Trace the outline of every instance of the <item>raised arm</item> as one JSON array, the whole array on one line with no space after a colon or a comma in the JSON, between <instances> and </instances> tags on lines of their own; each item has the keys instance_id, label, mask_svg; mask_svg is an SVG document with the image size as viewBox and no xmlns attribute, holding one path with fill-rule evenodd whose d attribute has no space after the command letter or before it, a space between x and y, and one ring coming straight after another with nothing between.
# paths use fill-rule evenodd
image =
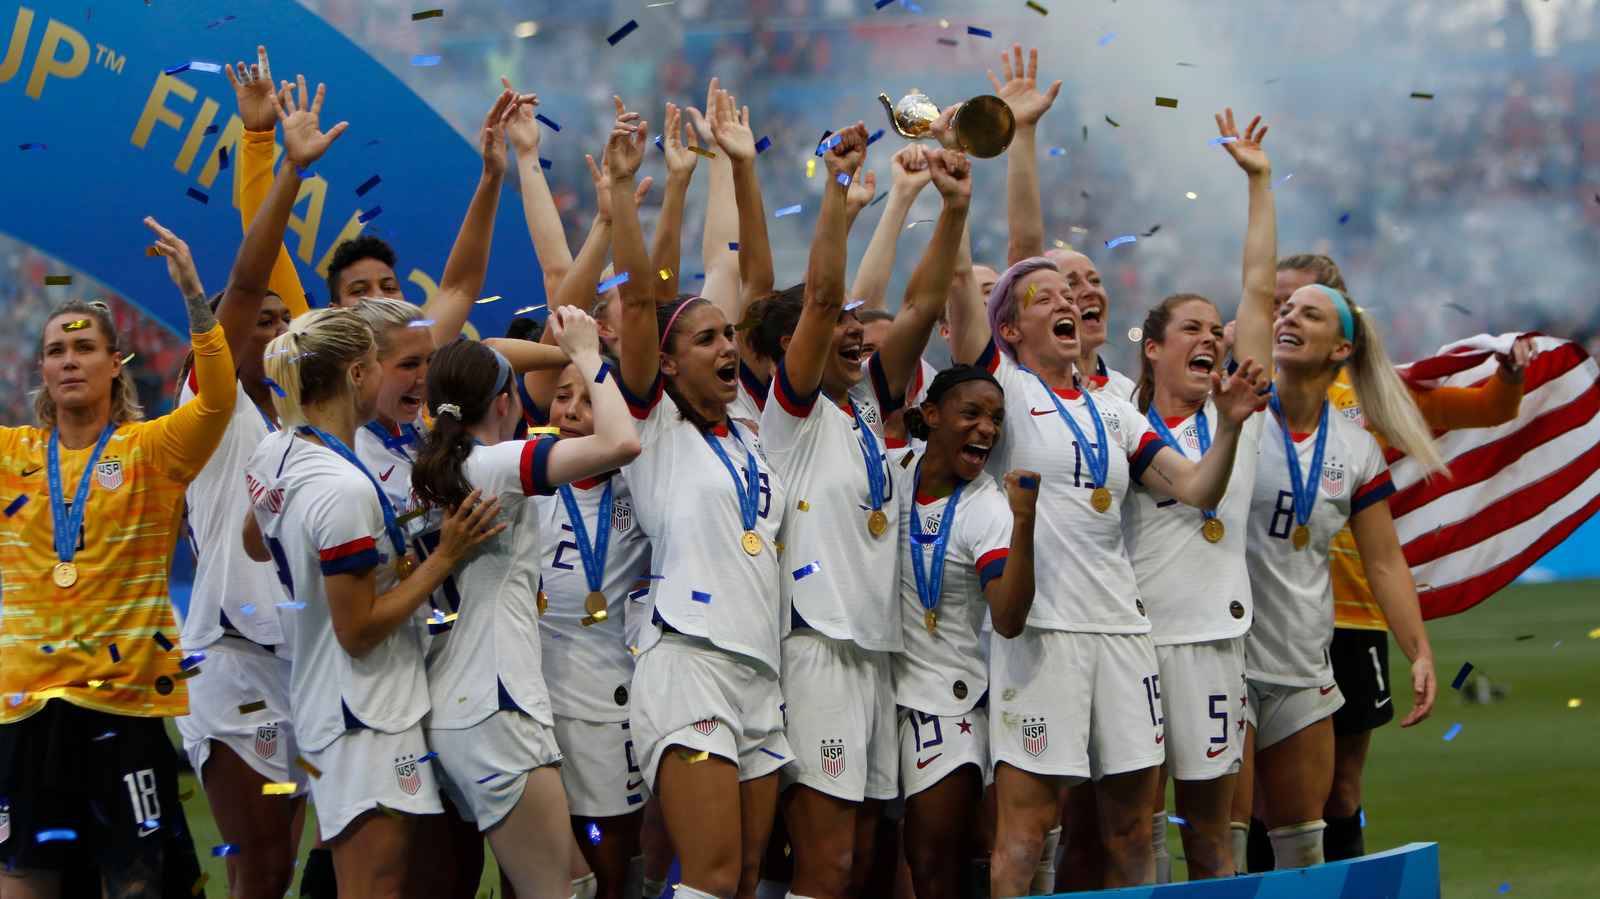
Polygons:
<instances>
[{"instance_id":1,"label":"raised arm","mask_svg":"<svg viewBox=\"0 0 1600 899\"><path fill-rule=\"evenodd\" d=\"M670 302L679 292L683 216L687 190L697 163L697 154L687 147L699 147L693 131L682 120L682 113L674 103L667 103L661 140L667 168L665 193L653 240L651 258L656 275L651 282L656 286L657 304ZM687 133L687 146L683 138Z\"/></svg>"},{"instance_id":2,"label":"raised arm","mask_svg":"<svg viewBox=\"0 0 1600 899\"><path fill-rule=\"evenodd\" d=\"M731 321L737 322L740 302L739 263L736 247L740 241L738 216L731 160L717 142L709 119L698 109L690 106L687 111L700 142L716 156L709 163L708 197L702 245L702 265L706 273L701 295L717 304ZM715 110L718 79L712 78L705 105L708 112Z\"/></svg>"},{"instance_id":3,"label":"raised arm","mask_svg":"<svg viewBox=\"0 0 1600 899\"><path fill-rule=\"evenodd\" d=\"M844 204L847 186L839 181L839 175L857 171L865 151L866 133L864 124L858 123L836 132L840 142L824 153L827 177L805 280L803 308L784 356L783 366L794 393L801 397L812 396L819 387L835 331L845 302L846 233Z\"/></svg>"},{"instance_id":4,"label":"raised arm","mask_svg":"<svg viewBox=\"0 0 1600 899\"><path fill-rule=\"evenodd\" d=\"M850 233L859 215L872 201L876 194L875 172L865 166L864 159L862 166L855 172L847 190L845 208L846 234Z\"/></svg>"},{"instance_id":5,"label":"raised arm","mask_svg":"<svg viewBox=\"0 0 1600 899\"><path fill-rule=\"evenodd\" d=\"M622 384L636 397L648 396L659 374L660 358L654 289L648 278L649 262L634 199L634 176L642 163L648 123L639 120L638 113L628 112L619 97L614 97L617 119L607 143L605 158L611 177L611 197L613 213L613 266L618 275L627 274L629 279L618 286L621 303L619 346Z\"/></svg>"},{"instance_id":6,"label":"raised arm","mask_svg":"<svg viewBox=\"0 0 1600 899\"><path fill-rule=\"evenodd\" d=\"M599 340L595 321L584 312L568 307L549 317L548 328L555 330L558 344L588 382L588 393L592 403L594 428L592 435L558 441L549 454L547 473L550 484L563 484L616 469L633 461L641 452L640 440L625 402L617 386L616 373L608 370L599 353Z\"/></svg>"},{"instance_id":7,"label":"raised arm","mask_svg":"<svg viewBox=\"0 0 1600 899\"><path fill-rule=\"evenodd\" d=\"M1037 79L1038 49L1031 47L1025 67L1019 42L1010 54L1002 52L1002 70L1006 78L1003 85L991 69L987 74L998 95L1011 109L1016 121L1015 137L1007 153L1007 206L1008 228L1007 265L1013 264L1025 258L1042 255L1044 250L1044 231L1038 170L1036 135L1038 121L1054 102L1061 86L1059 79L1044 93L1039 92Z\"/></svg>"},{"instance_id":8,"label":"raised arm","mask_svg":"<svg viewBox=\"0 0 1600 899\"><path fill-rule=\"evenodd\" d=\"M1434 703L1437 687L1431 648L1423 621L1412 575L1399 542L1388 503L1378 500L1355 513L1350 520L1350 524L1372 592L1396 640L1410 662L1414 701L1413 709L1401 723L1404 728L1426 719Z\"/></svg>"},{"instance_id":9,"label":"raised arm","mask_svg":"<svg viewBox=\"0 0 1600 899\"><path fill-rule=\"evenodd\" d=\"M1004 484L1013 518L1011 540L1003 574L983 587L991 611L995 632L1006 639L1015 638L1022 633L1034 599L1035 587L1033 543L1036 506L1041 476L1035 472L1017 469L1004 475Z\"/></svg>"},{"instance_id":10,"label":"raised arm","mask_svg":"<svg viewBox=\"0 0 1600 899\"><path fill-rule=\"evenodd\" d=\"M499 337L483 339L484 344L504 355L515 373L520 374L536 372L559 372L570 362L569 358L559 347L529 340ZM555 319L554 312L547 321Z\"/></svg>"},{"instance_id":11,"label":"raised arm","mask_svg":"<svg viewBox=\"0 0 1600 899\"><path fill-rule=\"evenodd\" d=\"M1496 426L1516 419L1523 395L1525 378L1524 369L1535 351L1533 336L1523 334L1513 342L1510 353L1498 355L1500 366L1496 374L1479 385L1468 387L1442 387L1430 390L1413 390L1411 394L1429 427L1445 430Z\"/></svg>"},{"instance_id":12,"label":"raised arm","mask_svg":"<svg viewBox=\"0 0 1600 899\"><path fill-rule=\"evenodd\" d=\"M505 140L501 124L510 105L532 101L506 89L496 99L485 119L479 136L484 171L446 263L435 297L424 306L425 317L434 320L430 328L436 345L442 346L458 336L481 292L486 275L496 212L506 169Z\"/></svg>"},{"instance_id":13,"label":"raised arm","mask_svg":"<svg viewBox=\"0 0 1600 899\"><path fill-rule=\"evenodd\" d=\"M1230 106L1224 114L1215 115L1221 138L1237 138L1223 145L1248 177L1249 209L1243 261L1243 291L1236 319L1234 353L1236 359L1253 358L1270 367L1273 301L1276 279L1277 250L1275 202L1271 189L1271 166L1260 144L1268 129L1256 115L1241 136L1235 126L1233 112Z\"/></svg>"},{"instance_id":14,"label":"raised arm","mask_svg":"<svg viewBox=\"0 0 1600 899\"><path fill-rule=\"evenodd\" d=\"M965 229L971 195L970 160L960 151L918 149L943 199L943 205L931 239L908 283L903 304L878 352L891 398L901 398L919 367L922 355L950 292L956 259Z\"/></svg>"},{"instance_id":15,"label":"raised arm","mask_svg":"<svg viewBox=\"0 0 1600 899\"><path fill-rule=\"evenodd\" d=\"M970 227L963 233L946 307L950 333L948 339L953 362L975 364L992 338L984 299L973 268Z\"/></svg>"},{"instance_id":16,"label":"raised arm","mask_svg":"<svg viewBox=\"0 0 1600 899\"><path fill-rule=\"evenodd\" d=\"M258 45L258 63L247 66L243 61L223 68L235 92L243 129L238 158L234 160L243 230L248 231L260 207L266 200L273 182L273 170L276 159L275 135L278 118L273 97L273 82L266 49ZM269 281L269 289L282 298L292 317L302 314L309 308L306 297L291 255L286 247L280 245ZM230 343L236 358L238 347Z\"/></svg>"},{"instance_id":17,"label":"raised arm","mask_svg":"<svg viewBox=\"0 0 1600 899\"><path fill-rule=\"evenodd\" d=\"M858 267L849 294L852 301L861 302L866 309L884 309L887 291L893 272L897 243L915 198L931 179L931 173L919 148L909 144L891 158L891 184L882 214Z\"/></svg>"},{"instance_id":18,"label":"raised arm","mask_svg":"<svg viewBox=\"0 0 1600 899\"><path fill-rule=\"evenodd\" d=\"M1262 378L1262 368L1246 357L1225 381L1219 372L1212 372L1212 396L1216 404L1219 420L1213 443L1200 462L1194 462L1169 446L1162 445L1138 479L1153 491L1197 508L1209 510L1215 509L1225 495L1234 465L1241 427L1245 420L1265 407L1270 397L1260 392L1266 383Z\"/></svg>"},{"instance_id":19,"label":"raised arm","mask_svg":"<svg viewBox=\"0 0 1600 899\"><path fill-rule=\"evenodd\" d=\"M554 297L572 264L573 258L566 239L564 228L539 159L542 131L533 108L538 105L537 95L526 95L526 101L507 105L502 122L507 141L515 154L519 177L523 210L530 238L542 271L547 303ZM514 91L508 78L502 77L502 83L506 91Z\"/></svg>"},{"instance_id":20,"label":"raised arm","mask_svg":"<svg viewBox=\"0 0 1600 899\"><path fill-rule=\"evenodd\" d=\"M755 167L755 138L750 128L748 107L737 107L733 96L725 90L718 90L709 118L719 145L730 161L738 229L737 240L739 247L737 253L740 283L739 307L733 321L742 321L745 309L751 301L772 292L775 281L770 246L759 182Z\"/></svg>"}]
</instances>

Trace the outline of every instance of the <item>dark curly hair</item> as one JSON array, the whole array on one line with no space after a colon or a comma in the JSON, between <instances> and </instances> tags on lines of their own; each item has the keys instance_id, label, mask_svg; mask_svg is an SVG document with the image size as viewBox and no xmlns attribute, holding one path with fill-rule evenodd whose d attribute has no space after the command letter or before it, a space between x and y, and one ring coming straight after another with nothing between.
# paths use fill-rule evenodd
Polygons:
<instances>
[{"instance_id":1,"label":"dark curly hair","mask_svg":"<svg viewBox=\"0 0 1600 899\"><path fill-rule=\"evenodd\" d=\"M362 234L337 245L330 260L326 277L330 305L336 305L341 295L340 286L343 270L361 260L371 258L382 262L392 269L397 265L397 255L388 243L372 234Z\"/></svg>"}]
</instances>

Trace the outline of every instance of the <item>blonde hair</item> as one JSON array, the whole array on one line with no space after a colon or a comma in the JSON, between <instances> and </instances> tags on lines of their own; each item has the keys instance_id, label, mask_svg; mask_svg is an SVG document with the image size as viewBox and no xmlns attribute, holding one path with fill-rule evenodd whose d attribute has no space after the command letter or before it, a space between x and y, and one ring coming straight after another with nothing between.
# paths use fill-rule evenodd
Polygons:
<instances>
[{"instance_id":1,"label":"blonde hair","mask_svg":"<svg viewBox=\"0 0 1600 899\"><path fill-rule=\"evenodd\" d=\"M1348 371L1351 383L1360 400L1363 414L1369 426L1390 445L1403 451L1416 462L1424 475L1445 471L1446 464L1426 422L1409 389L1400 377L1384 346L1378 325L1358 307L1351 304L1356 333L1352 341L1353 349L1348 361Z\"/></svg>"},{"instance_id":2,"label":"blonde hair","mask_svg":"<svg viewBox=\"0 0 1600 899\"><path fill-rule=\"evenodd\" d=\"M423 310L411 302L390 298L366 298L350 307L345 307L368 325L374 335L378 349L378 356L381 361L394 349L394 329L407 327L423 318Z\"/></svg>"},{"instance_id":3,"label":"blonde hair","mask_svg":"<svg viewBox=\"0 0 1600 899\"><path fill-rule=\"evenodd\" d=\"M94 322L104 340L109 354L120 354L120 342L110 308L103 303L74 300L59 304L51 312L47 321L69 314L82 315ZM133 421L142 420L144 413L130 369L124 364L111 386L111 422L117 426ZM41 428L55 427L57 415L57 404L42 383L33 392L35 417ZM35 361L43 362L44 337L42 333Z\"/></svg>"},{"instance_id":4,"label":"blonde hair","mask_svg":"<svg viewBox=\"0 0 1600 899\"><path fill-rule=\"evenodd\" d=\"M353 403L359 401L359 388L350 374L350 364L365 359L374 344L373 330L353 310L335 307L313 310L296 318L290 330L268 344L264 360L265 375L272 383L274 405L284 428L307 424L303 406L343 397Z\"/></svg>"}]
</instances>

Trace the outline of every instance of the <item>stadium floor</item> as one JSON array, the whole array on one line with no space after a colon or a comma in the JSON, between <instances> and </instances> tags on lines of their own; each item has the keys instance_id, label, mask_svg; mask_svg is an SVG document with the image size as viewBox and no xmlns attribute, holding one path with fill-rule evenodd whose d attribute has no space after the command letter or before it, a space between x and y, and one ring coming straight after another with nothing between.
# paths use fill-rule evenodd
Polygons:
<instances>
[{"instance_id":1,"label":"stadium floor","mask_svg":"<svg viewBox=\"0 0 1600 899\"><path fill-rule=\"evenodd\" d=\"M1385 726L1374 737L1365 785L1366 843L1371 852L1418 841L1440 842L1443 897L1492 896L1508 883L1506 894L1515 897L1566 897L1596 894L1600 877L1600 677L1600 640L1589 636L1600 627L1600 580L1516 585L1466 614L1430 623L1441 693L1432 717L1413 729ZM208 894L225 895L224 861L209 854L220 841L202 791L185 805L202 862L211 877ZM1465 662L1510 691L1489 705L1471 704L1449 686ZM486 898L498 880L491 861L479 895ZM1404 676L1404 657L1393 647L1391 667L1398 679ZM1168 836L1175 855L1182 855L1176 826ZM1449 743L1441 738L1455 722L1463 726ZM1396 702L1402 715L1411 705L1396 689ZM1175 859L1174 878L1183 878L1183 862ZM186 775L181 790L196 784L192 775Z\"/></svg>"}]
</instances>

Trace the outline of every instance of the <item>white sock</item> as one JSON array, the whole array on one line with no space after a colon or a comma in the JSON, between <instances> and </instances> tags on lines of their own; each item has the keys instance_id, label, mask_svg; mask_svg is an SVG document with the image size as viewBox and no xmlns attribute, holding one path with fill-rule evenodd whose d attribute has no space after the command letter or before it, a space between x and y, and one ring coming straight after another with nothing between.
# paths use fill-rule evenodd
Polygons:
<instances>
[{"instance_id":1,"label":"white sock","mask_svg":"<svg viewBox=\"0 0 1600 899\"><path fill-rule=\"evenodd\" d=\"M1169 853L1167 844L1168 830L1168 817L1166 811L1152 815L1152 843L1156 873L1155 884L1172 883L1172 859Z\"/></svg>"},{"instance_id":2,"label":"white sock","mask_svg":"<svg viewBox=\"0 0 1600 899\"><path fill-rule=\"evenodd\" d=\"M1269 830L1267 835L1271 841L1277 870L1283 870L1320 864L1324 862L1323 834L1326 824L1322 819Z\"/></svg>"},{"instance_id":3,"label":"white sock","mask_svg":"<svg viewBox=\"0 0 1600 899\"><path fill-rule=\"evenodd\" d=\"M1041 855L1029 889L1033 895L1048 895L1053 893L1055 884L1057 853L1063 829L1058 826L1046 834Z\"/></svg>"},{"instance_id":4,"label":"white sock","mask_svg":"<svg viewBox=\"0 0 1600 899\"><path fill-rule=\"evenodd\" d=\"M624 892L625 899L641 899L643 887L643 877L644 855L639 855L631 858L625 883Z\"/></svg>"},{"instance_id":5,"label":"white sock","mask_svg":"<svg viewBox=\"0 0 1600 899\"><path fill-rule=\"evenodd\" d=\"M680 883L675 889L675 896L684 899L718 899L714 895L689 887Z\"/></svg>"},{"instance_id":6,"label":"white sock","mask_svg":"<svg viewBox=\"0 0 1600 899\"><path fill-rule=\"evenodd\" d=\"M1242 874L1245 870L1249 828L1249 823L1230 822L1230 839L1232 852L1235 864L1235 874Z\"/></svg>"},{"instance_id":7,"label":"white sock","mask_svg":"<svg viewBox=\"0 0 1600 899\"><path fill-rule=\"evenodd\" d=\"M758 883L755 894L756 899L784 899L788 894L790 883L761 879Z\"/></svg>"},{"instance_id":8,"label":"white sock","mask_svg":"<svg viewBox=\"0 0 1600 899\"><path fill-rule=\"evenodd\" d=\"M665 880L652 880L644 877L642 891L644 899L660 899L666 889L667 883Z\"/></svg>"},{"instance_id":9,"label":"white sock","mask_svg":"<svg viewBox=\"0 0 1600 899\"><path fill-rule=\"evenodd\" d=\"M592 872L571 882L576 899L596 899L598 887L596 876Z\"/></svg>"}]
</instances>

